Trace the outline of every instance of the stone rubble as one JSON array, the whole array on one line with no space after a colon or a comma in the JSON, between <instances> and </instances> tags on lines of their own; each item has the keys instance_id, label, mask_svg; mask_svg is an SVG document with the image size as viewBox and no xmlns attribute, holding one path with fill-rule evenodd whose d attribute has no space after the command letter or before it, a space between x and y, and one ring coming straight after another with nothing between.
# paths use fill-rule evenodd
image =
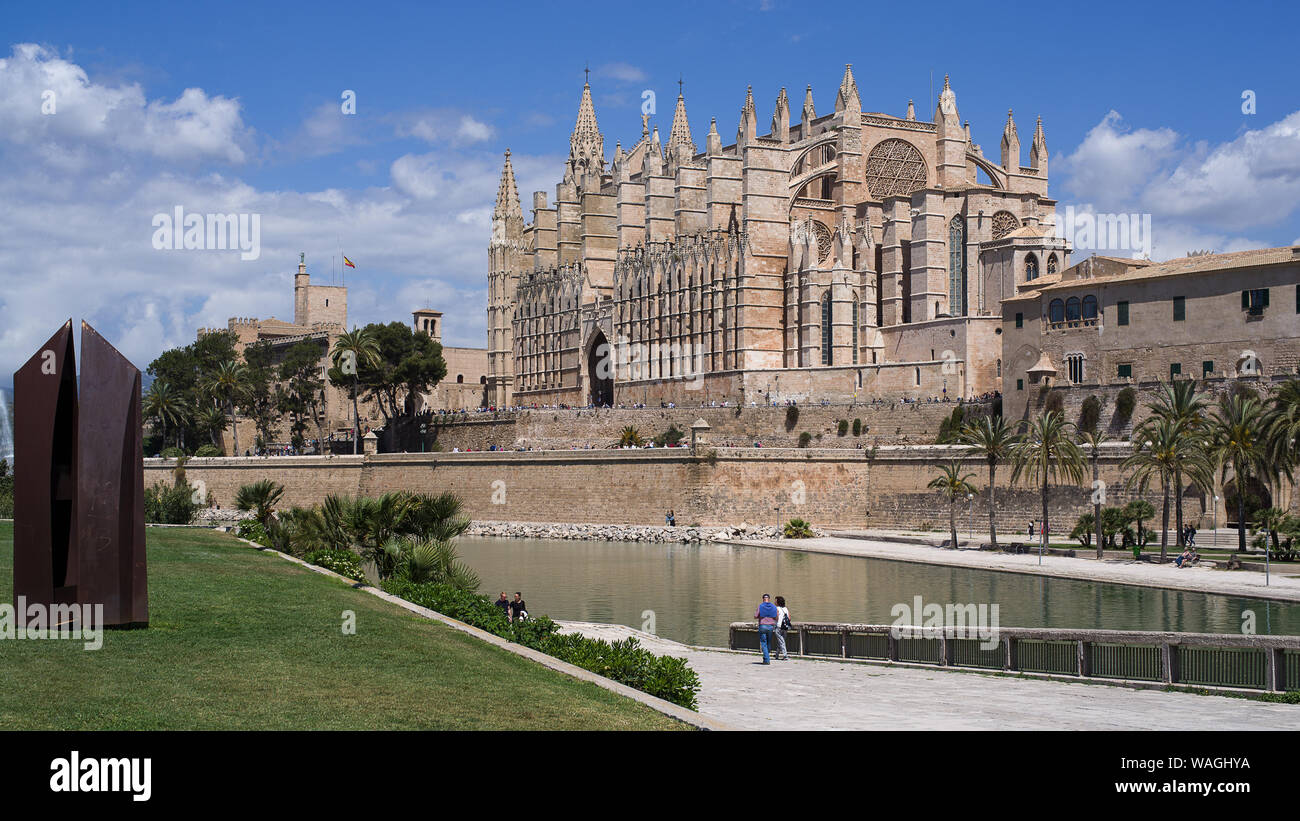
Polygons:
<instances>
[{"instance_id":1,"label":"stone rubble","mask_svg":"<svg viewBox=\"0 0 1300 821\"><path fill-rule=\"evenodd\" d=\"M688 543L730 541L762 541L782 538L781 531L774 525L751 525L744 523L734 526L714 527L607 524L507 522L475 521L465 535L504 538L564 539L569 540L597 540L621 542ZM813 530L816 535L822 535L819 531Z\"/></svg>"}]
</instances>

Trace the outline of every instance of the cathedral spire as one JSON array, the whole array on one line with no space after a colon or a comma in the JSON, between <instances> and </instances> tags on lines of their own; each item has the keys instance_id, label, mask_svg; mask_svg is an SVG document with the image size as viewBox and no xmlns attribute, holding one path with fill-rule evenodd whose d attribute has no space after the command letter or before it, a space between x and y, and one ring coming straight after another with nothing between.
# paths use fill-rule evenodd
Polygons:
<instances>
[{"instance_id":1,"label":"cathedral spire","mask_svg":"<svg viewBox=\"0 0 1300 821\"><path fill-rule=\"evenodd\" d=\"M1045 176L1047 172L1048 156L1041 116L1038 116L1035 131L1031 145L1030 156L1030 166L1038 170Z\"/></svg>"},{"instance_id":2,"label":"cathedral spire","mask_svg":"<svg viewBox=\"0 0 1300 821\"><path fill-rule=\"evenodd\" d=\"M706 143L707 153L711 156L715 156L721 153L721 139L716 126L716 118L712 118L709 132L706 138Z\"/></svg>"},{"instance_id":3,"label":"cathedral spire","mask_svg":"<svg viewBox=\"0 0 1300 821\"><path fill-rule=\"evenodd\" d=\"M956 96L950 85L948 75L945 75L943 89L940 94L935 112L935 123L939 128L940 136L952 139L962 139L962 128L956 102Z\"/></svg>"},{"instance_id":4,"label":"cathedral spire","mask_svg":"<svg viewBox=\"0 0 1300 821\"><path fill-rule=\"evenodd\" d=\"M861 104L855 80L851 68L851 64L846 64L845 70L835 103L835 110L839 112L848 109L861 111Z\"/></svg>"},{"instance_id":5,"label":"cathedral spire","mask_svg":"<svg viewBox=\"0 0 1300 821\"><path fill-rule=\"evenodd\" d=\"M576 182L585 176L594 175L597 180L604 168L603 139L598 126L589 83L585 83L583 90L576 122L571 138L570 170Z\"/></svg>"},{"instance_id":6,"label":"cathedral spire","mask_svg":"<svg viewBox=\"0 0 1300 821\"><path fill-rule=\"evenodd\" d=\"M677 156L679 162L688 161L694 156L696 150L690 131L683 95L680 88L669 138L669 152Z\"/></svg>"},{"instance_id":7,"label":"cathedral spire","mask_svg":"<svg viewBox=\"0 0 1300 821\"><path fill-rule=\"evenodd\" d=\"M801 136L804 138L808 138L807 127L816 117L812 92L810 83L806 88L806 92L802 112L802 122L806 128Z\"/></svg>"},{"instance_id":8,"label":"cathedral spire","mask_svg":"<svg viewBox=\"0 0 1300 821\"><path fill-rule=\"evenodd\" d=\"M789 141L790 108L786 89L782 87L777 98L771 126L771 136L785 144Z\"/></svg>"},{"instance_id":9,"label":"cathedral spire","mask_svg":"<svg viewBox=\"0 0 1300 821\"><path fill-rule=\"evenodd\" d=\"M508 148L505 153L505 161L500 180L494 213L494 217L501 218L514 216L522 218L522 212L514 173L511 161L511 153Z\"/></svg>"},{"instance_id":10,"label":"cathedral spire","mask_svg":"<svg viewBox=\"0 0 1300 821\"><path fill-rule=\"evenodd\" d=\"M737 134L737 145L742 146L754 140L756 136L756 117L755 106L752 91L752 86L748 86L746 100L741 113L741 118Z\"/></svg>"},{"instance_id":11,"label":"cathedral spire","mask_svg":"<svg viewBox=\"0 0 1300 821\"><path fill-rule=\"evenodd\" d=\"M1001 142L1001 163L1004 169L1014 172L1018 170L1020 155L1020 143L1012 112L1009 108L1008 116Z\"/></svg>"},{"instance_id":12,"label":"cathedral spire","mask_svg":"<svg viewBox=\"0 0 1300 821\"><path fill-rule=\"evenodd\" d=\"M906 115L906 119L910 121L914 121L916 119L915 112L914 100L909 99Z\"/></svg>"}]
</instances>

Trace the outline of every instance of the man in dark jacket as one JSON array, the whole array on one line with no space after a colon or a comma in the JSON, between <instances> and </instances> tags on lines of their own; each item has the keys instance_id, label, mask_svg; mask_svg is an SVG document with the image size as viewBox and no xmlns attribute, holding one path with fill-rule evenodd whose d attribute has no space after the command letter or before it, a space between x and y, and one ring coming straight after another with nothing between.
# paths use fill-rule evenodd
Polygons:
<instances>
[{"instance_id":1,"label":"man in dark jacket","mask_svg":"<svg viewBox=\"0 0 1300 821\"><path fill-rule=\"evenodd\" d=\"M769 646L772 635L776 627L779 613L776 606L772 604L768 594L763 594L762 601L757 610L755 616L759 624L759 640L763 658L763 664L770 664L769 651Z\"/></svg>"},{"instance_id":2,"label":"man in dark jacket","mask_svg":"<svg viewBox=\"0 0 1300 821\"><path fill-rule=\"evenodd\" d=\"M506 592L502 591L499 598L495 603L503 612L503 613L509 622L511 616L510 609L510 603Z\"/></svg>"}]
</instances>

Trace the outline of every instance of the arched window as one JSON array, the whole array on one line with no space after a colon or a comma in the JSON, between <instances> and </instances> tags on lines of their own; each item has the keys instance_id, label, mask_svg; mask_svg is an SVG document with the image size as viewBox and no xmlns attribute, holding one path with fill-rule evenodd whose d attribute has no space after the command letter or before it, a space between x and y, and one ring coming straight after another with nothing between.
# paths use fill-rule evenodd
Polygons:
<instances>
[{"instance_id":1,"label":"arched window","mask_svg":"<svg viewBox=\"0 0 1300 821\"><path fill-rule=\"evenodd\" d=\"M1049 322L1054 324L1064 322L1065 318L1065 306L1064 301L1058 298L1052 300L1049 306Z\"/></svg>"},{"instance_id":2,"label":"arched window","mask_svg":"<svg viewBox=\"0 0 1300 821\"><path fill-rule=\"evenodd\" d=\"M949 315L959 316L966 314L963 297L963 292L966 272L965 219L959 214L951 220L949 234Z\"/></svg>"},{"instance_id":3,"label":"arched window","mask_svg":"<svg viewBox=\"0 0 1300 821\"><path fill-rule=\"evenodd\" d=\"M1056 274L1058 267L1057 255L1054 253L1049 256L1046 273L1049 275Z\"/></svg>"},{"instance_id":4,"label":"arched window","mask_svg":"<svg viewBox=\"0 0 1300 821\"><path fill-rule=\"evenodd\" d=\"M457 383L462 383L464 382L464 378L463 374L457 376Z\"/></svg>"},{"instance_id":5,"label":"arched window","mask_svg":"<svg viewBox=\"0 0 1300 821\"><path fill-rule=\"evenodd\" d=\"M1081 317L1081 303L1078 297L1068 297L1066 302L1065 315L1066 321L1071 322L1077 322Z\"/></svg>"},{"instance_id":6,"label":"arched window","mask_svg":"<svg viewBox=\"0 0 1300 821\"><path fill-rule=\"evenodd\" d=\"M487 380L486 379L486 375L482 375L480 378L480 384L486 384Z\"/></svg>"},{"instance_id":7,"label":"arched window","mask_svg":"<svg viewBox=\"0 0 1300 821\"><path fill-rule=\"evenodd\" d=\"M1095 321L1098 316L1098 299L1093 295L1086 295L1082 301L1082 319L1086 321Z\"/></svg>"},{"instance_id":8,"label":"arched window","mask_svg":"<svg viewBox=\"0 0 1300 821\"><path fill-rule=\"evenodd\" d=\"M833 361L832 351L831 302L831 296L829 290L822 296L821 307L821 333L822 341L821 361L823 365L831 365Z\"/></svg>"},{"instance_id":9,"label":"arched window","mask_svg":"<svg viewBox=\"0 0 1300 821\"><path fill-rule=\"evenodd\" d=\"M1027 256L1025 264L1025 275L1026 281L1037 279L1039 275L1039 265L1037 257L1032 253Z\"/></svg>"}]
</instances>

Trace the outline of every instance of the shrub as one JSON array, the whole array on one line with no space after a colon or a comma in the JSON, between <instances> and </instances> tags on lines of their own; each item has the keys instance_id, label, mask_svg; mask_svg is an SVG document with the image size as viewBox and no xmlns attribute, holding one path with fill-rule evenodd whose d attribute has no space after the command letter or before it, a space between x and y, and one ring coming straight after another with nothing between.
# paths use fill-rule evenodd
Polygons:
<instances>
[{"instance_id":1,"label":"shrub","mask_svg":"<svg viewBox=\"0 0 1300 821\"><path fill-rule=\"evenodd\" d=\"M1090 395L1083 401L1078 426L1079 432L1091 432L1096 430L1101 411L1101 402L1095 395Z\"/></svg>"},{"instance_id":2,"label":"shrub","mask_svg":"<svg viewBox=\"0 0 1300 821\"><path fill-rule=\"evenodd\" d=\"M182 481L170 486L160 482L145 490L144 499L145 521L151 523L178 524L188 524L193 520L196 510L201 506L194 501L195 489L186 482Z\"/></svg>"},{"instance_id":3,"label":"shrub","mask_svg":"<svg viewBox=\"0 0 1300 821\"><path fill-rule=\"evenodd\" d=\"M211 444L205 444L197 449L194 455L197 457L219 457L223 455L222 450Z\"/></svg>"},{"instance_id":4,"label":"shrub","mask_svg":"<svg viewBox=\"0 0 1300 821\"><path fill-rule=\"evenodd\" d=\"M275 507L283 496L284 487L268 479L264 479L253 483L240 486L235 497L235 507L241 511L250 511L254 513L254 517L266 527Z\"/></svg>"},{"instance_id":5,"label":"shrub","mask_svg":"<svg viewBox=\"0 0 1300 821\"><path fill-rule=\"evenodd\" d=\"M785 425L787 432L792 431L797 424L799 417L799 409L796 405L791 405L786 407L785 420Z\"/></svg>"},{"instance_id":6,"label":"shrub","mask_svg":"<svg viewBox=\"0 0 1300 821\"><path fill-rule=\"evenodd\" d=\"M941 423L936 444L948 444L955 443L964 426L964 408L959 405Z\"/></svg>"},{"instance_id":7,"label":"shrub","mask_svg":"<svg viewBox=\"0 0 1300 821\"><path fill-rule=\"evenodd\" d=\"M855 437L861 435L862 431L862 422L860 418L855 418L853 422L852 430Z\"/></svg>"},{"instance_id":8,"label":"shrub","mask_svg":"<svg viewBox=\"0 0 1300 821\"><path fill-rule=\"evenodd\" d=\"M1055 412L1059 413L1063 411L1064 397L1060 390L1052 391L1048 394L1045 406L1045 410L1049 412Z\"/></svg>"},{"instance_id":9,"label":"shrub","mask_svg":"<svg viewBox=\"0 0 1300 821\"><path fill-rule=\"evenodd\" d=\"M165 448L161 453L162 458L175 458L182 457L186 455L183 450L178 447L173 446Z\"/></svg>"},{"instance_id":10,"label":"shrub","mask_svg":"<svg viewBox=\"0 0 1300 821\"><path fill-rule=\"evenodd\" d=\"M786 538L812 538L814 534L808 522L799 518L795 518L786 523L783 529L784 534Z\"/></svg>"},{"instance_id":11,"label":"shrub","mask_svg":"<svg viewBox=\"0 0 1300 821\"><path fill-rule=\"evenodd\" d=\"M305 558L310 563L332 571L353 580L362 582L366 581L360 557L350 550L317 550L308 554Z\"/></svg>"},{"instance_id":12,"label":"shrub","mask_svg":"<svg viewBox=\"0 0 1300 821\"><path fill-rule=\"evenodd\" d=\"M487 597L446 585L413 583L405 579L390 579L383 583L383 589L389 593L496 635L513 641L689 709L695 709L700 680L683 659L657 656L642 648L635 638L610 643L573 634L561 634L553 621L543 616L511 624L502 611Z\"/></svg>"},{"instance_id":13,"label":"shrub","mask_svg":"<svg viewBox=\"0 0 1300 821\"><path fill-rule=\"evenodd\" d=\"M262 524L255 519L247 519L241 521L237 524L235 532L238 537L254 542L265 547L271 547L272 545L265 528Z\"/></svg>"},{"instance_id":14,"label":"shrub","mask_svg":"<svg viewBox=\"0 0 1300 821\"><path fill-rule=\"evenodd\" d=\"M848 420L842 419L837 422L837 436L843 437L847 434L849 426Z\"/></svg>"},{"instance_id":15,"label":"shrub","mask_svg":"<svg viewBox=\"0 0 1300 821\"><path fill-rule=\"evenodd\" d=\"M801 448L807 448L811 442L812 436L809 432L805 431L800 434L798 441L798 446Z\"/></svg>"},{"instance_id":16,"label":"shrub","mask_svg":"<svg viewBox=\"0 0 1300 821\"><path fill-rule=\"evenodd\" d=\"M1085 513L1079 517L1073 529L1069 535L1073 539L1078 540L1082 547L1087 548L1091 546L1091 541L1096 525L1093 513Z\"/></svg>"},{"instance_id":17,"label":"shrub","mask_svg":"<svg viewBox=\"0 0 1300 821\"><path fill-rule=\"evenodd\" d=\"M1115 414L1117 419L1124 423L1131 419L1134 410L1136 406L1137 397L1134 389L1130 387L1126 387L1119 392L1116 401L1116 409Z\"/></svg>"},{"instance_id":18,"label":"shrub","mask_svg":"<svg viewBox=\"0 0 1300 821\"><path fill-rule=\"evenodd\" d=\"M674 423L669 429L654 437L654 444L658 447L676 446L685 436L685 432Z\"/></svg>"},{"instance_id":19,"label":"shrub","mask_svg":"<svg viewBox=\"0 0 1300 821\"><path fill-rule=\"evenodd\" d=\"M9 474L9 467L6 460L0 458L0 518L12 518L14 514L14 504L13 500L14 480L13 476ZM0 412L4 412L4 408L0 408Z\"/></svg>"}]
</instances>

